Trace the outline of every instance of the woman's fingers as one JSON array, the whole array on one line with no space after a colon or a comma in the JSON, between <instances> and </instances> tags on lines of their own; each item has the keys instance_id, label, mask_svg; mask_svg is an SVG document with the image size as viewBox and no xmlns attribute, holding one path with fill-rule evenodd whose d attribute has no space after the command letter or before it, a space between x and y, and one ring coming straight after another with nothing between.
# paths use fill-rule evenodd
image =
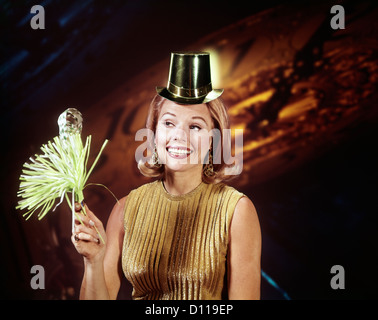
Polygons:
<instances>
[{"instance_id":1,"label":"woman's fingers","mask_svg":"<svg viewBox=\"0 0 378 320\"><path fill-rule=\"evenodd\" d=\"M80 212L81 213L76 212L75 223L76 225L81 224L87 225L88 226L90 225L90 221L89 217L84 215L84 214Z\"/></svg>"},{"instance_id":2,"label":"woman's fingers","mask_svg":"<svg viewBox=\"0 0 378 320\"><path fill-rule=\"evenodd\" d=\"M103 260L105 253L106 245L105 247L106 237L103 226L101 222L86 205L82 204L76 203L74 207L75 211L75 225L72 236L71 235L71 240L78 253L82 255L86 261L100 261L99 259Z\"/></svg>"},{"instance_id":3,"label":"woman's fingers","mask_svg":"<svg viewBox=\"0 0 378 320\"><path fill-rule=\"evenodd\" d=\"M93 228L85 226L80 224L81 225L76 226L75 229L75 234L81 233L85 233L90 235L94 237L98 237L97 233Z\"/></svg>"},{"instance_id":4,"label":"woman's fingers","mask_svg":"<svg viewBox=\"0 0 378 320\"><path fill-rule=\"evenodd\" d=\"M83 207L78 203L76 203L75 206L76 215L75 222L77 224L81 223L81 222L86 225L92 226L92 227L96 225L98 226L102 225L102 223L86 205L85 206L84 211L85 209L86 216L83 211Z\"/></svg>"},{"instance_id":5,"label":"woman's fingers","mask_svg":"<svg viewBox=\"0 0 378 320\"><path fill-rule=\"evenodd\" d=\"M85 203L75 203L76 218L75 219L75 228L80 227L75 232L75 234L82 232L89 234L91 236L81 236L80 240L95 241L100 238L104 242L105 233L102 222L95 215L88 207Z\"/></svg>"},{"instance_id":6,"label":"woman's fingers","mask_svg":"<svg viewBox=\"0 0 378 320\"><path fill-rule=\"evenodd\" d=\"M88 224L88 225L96 229L98 232L102 242L105 243L106 233L105 235L105 230L102 223L100 219L98 219L96 215L90 210L86 204L85 203L85 208L84 206L88 219L89 217Z\"/></svg>"},{"instance_id":7,"label":"woman's fingers","mask_svg":"<svg viewBox=\"0 0 378 320\"><path fill-rule=\"evenodd\" d=\"M80 212L82 208L81 204L77 203L75 203L75 210L76 212Z\"/></svg>"},{"instance_id":8,"label":"woman's fingers","mask_svg":"<svg viewBox=\"0 0 378 320\"><path fill-rule=\"evenodd\" d=\"M89 234L85 233L76 233L74 236L74 241L76 241L76 242L81 240L86 241L90 241L95 243L100 244L100 239Z\"/></svg>"},{"instance_id":9,"label":"woman's fingers","mask_svg":"<svg viewBox=\"0 0 378 320\"><path fill-rule=\"evenodd\" d=\"M89 222L87 222L93 225L91 226L102 227L102 223L88 207L85 203L85 208L87 215L88 219L89 217Z\"/></svg>"},{"instance_id":10,"label":"woman's fingers","mask_svg":"<svg viewBox=\"0 0 378 320\"><path fill-rule=\"evenodd\" d=\"M83 225L79 225L75 227L74 234L74 240L77 241L82 240L87 241L91 241L97 243L99 243L99 238L96 231L89 227L87 227Z\"/></svg>"}]
</instances>

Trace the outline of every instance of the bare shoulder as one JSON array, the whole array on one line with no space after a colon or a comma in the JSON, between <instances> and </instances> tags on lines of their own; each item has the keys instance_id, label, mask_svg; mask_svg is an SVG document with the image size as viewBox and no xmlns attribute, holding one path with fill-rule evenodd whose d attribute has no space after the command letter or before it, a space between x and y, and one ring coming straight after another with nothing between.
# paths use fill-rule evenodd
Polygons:
<instances>
[{"instance_id":1,"label":"bare shoulder","mask_svg":"<svg viewBox=\"0 0 378 320\"><path fill-rule=\"evenodd\" d=\"M125 205L126 200L128 196L124 196L124 197L117 201L117 202L114 206L112 212L117 212L118 214L123 213L123 212Z\"/></svg>"},{"instance_id":2,"label":"bare shoulder","mask_svg":"<svg viewBox=\"0 0 378 320\"><path fill-rule=\"evenodd\" d=\"M240 198L240 199L237 203L235 209L236 210L239 212L246 212L244 211L255 213L253 214L257 214L256 211L255 207L253 203L247 196L244 196Z\"/></svg>"},{"instance_id":3,"label":"bare shoulder","mask_svg":"<svg viewBox=\"0 0 378 320\"><path fill-rule=\"evenodd\" d=\"M111 227L115 227L117 226L119 228L123 227L124 212L125 204L127 197L128 196L126 196L117 201L117 202L114 206L109 217L108 222L108 226Z\"/></svg>"},{"instance_id":4,"label":"bare shoulder","mask_svg":"<svg viewBox=\"0 0 378 320\"><path fill-rule=\"evenodd\" d=\"M257 212L255 207L253 203L247 196L243 196L236 205L231 224L230 234L231 238L240 238L245 239L245 236L252 237L250 236L260 237L260 226Z\"/></svg>"},{"instance_id":5,"label":"bare shoulder","mask_svg":"<svg viewBox=\"0 0 378 320\"><path fill-rule=\"evenodd\" d=\"M253 203L247 196L243 196L237 203L235 207L235 209L232 221L236 223L241 223L252 222L250 223L258 222L258 218L256 209Z\"/></svg>"},{"instance_id":6,"label":"bare shoulder","mask_svg":"<svg viewBox=\"0 0 378 320\"><path fill-rule=\"evenodd\" d=\"M123 210L125 205L126 200L128 196L124 196L124 197L117 201L117 202L114 206L113 211L114 209L119 210Z\"/></svg>"}]
</instances>

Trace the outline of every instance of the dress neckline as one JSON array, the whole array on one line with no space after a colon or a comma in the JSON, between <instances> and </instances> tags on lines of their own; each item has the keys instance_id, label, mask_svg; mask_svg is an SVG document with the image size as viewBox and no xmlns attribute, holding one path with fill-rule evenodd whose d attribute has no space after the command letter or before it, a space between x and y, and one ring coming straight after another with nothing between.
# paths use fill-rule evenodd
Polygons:
<instances>
[{"instance_id":1,"label":"dress neckline","mask_svg":"<svg viewBox=\"0 0 378 320\"><path fill-rule=\"evenodd\" d=\"M159 181L160 189L161 189L163 194L169 199L175 201L179 201L187 199L195 195L200 192L205 184L202 180L201 183L191 191L185 194L181 195L173 195L169 193L166 189L162 180Z\"/></svg>"}]
</instances>

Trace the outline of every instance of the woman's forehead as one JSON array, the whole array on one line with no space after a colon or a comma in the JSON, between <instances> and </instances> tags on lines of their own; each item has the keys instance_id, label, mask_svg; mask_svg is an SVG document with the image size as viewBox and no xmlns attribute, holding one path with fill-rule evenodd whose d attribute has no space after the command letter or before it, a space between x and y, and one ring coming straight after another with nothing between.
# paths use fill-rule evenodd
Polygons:
<instances>
[{"instance_id":1,"label":"woman's forehead","mask_svg":"<svg viewBox=\"0 0 378 320\"><path fill-rule=\"evenodd\" d=\"M202 117L211 122L211 117L210 113L206 104L186 105L178 104L172 101L168 100L163 103L163 104L162 108L160 112L159 118L161 118L164 114L169 113L167 114L172 114L178 117L188 117L192 118L193 117L198 116Z\"/></svg>"}]
</instances>

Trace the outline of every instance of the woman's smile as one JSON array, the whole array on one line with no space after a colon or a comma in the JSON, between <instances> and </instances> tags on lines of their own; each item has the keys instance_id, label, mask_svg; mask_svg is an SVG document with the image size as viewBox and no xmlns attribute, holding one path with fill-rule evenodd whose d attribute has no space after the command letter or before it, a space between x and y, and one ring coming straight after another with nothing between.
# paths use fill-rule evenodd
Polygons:
<instances>
[{"instance_id":1,"label":"woman's smile","mask_svg":"<svg viewBox=\"0 0 378 320\"><path fill-rule=\"evenodd\" d=\"M160 163L165 165L167 169L174 171L187 171L185 170L196 168L200 175L203 165L204 159L209 149L210 141L209 132L212 128L212 119L209 111L206 105L193 105L189 106L183 105L178 105L171 101L165 101L160 112L156 130L155 143Z\"/></svg>"},{"instance_id":2,"label":"woman's smile","mask_svg":"<svg viewBox=\"0 0 378 320\"><path fill-rule=\"evenodd\" d=\"M188 156L194 151L186 147L180 146L168 146L166 149L169 156L170 156L175 159L183 159L188 157Z\"/></svg>"}]
</instances>

